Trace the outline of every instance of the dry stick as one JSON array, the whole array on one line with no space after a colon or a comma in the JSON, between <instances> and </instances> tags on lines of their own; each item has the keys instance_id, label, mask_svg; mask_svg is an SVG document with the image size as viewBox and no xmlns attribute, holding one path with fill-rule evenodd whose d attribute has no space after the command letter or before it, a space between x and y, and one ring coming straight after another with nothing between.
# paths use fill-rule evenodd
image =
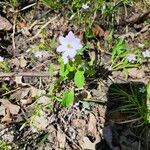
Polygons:
<instances>
[{"instance_id":1,"label":"dry stick","mask_svg":"<svg viewBox=\"0 0 150 150\"><path fill-rule=\"evenodd\" d=\"M14 14L13 27L12 40L13 54L14 57L16 47L15 44L15 35L16 21L16 14L17 16L16 11Z\"/></svg>"},{"instance_id":2,"label":"dry stick","mask_svg":"<svg viewBox=\"0 0 150 150\"><path fill-rule=\"evenodd\" d=\"M49 77L50 76L49 72L21 72L19 73L13 72L9 73L0 73L0 78L5 77L12 77L16 76L14 77L18 76L22 76L35 77Z\"/></svg>"},{"instance_id":3,"label":"dry stick","mask_svg":"<svg viewBox=\"0 0 150 150\"><path fill-rule=\"evenodd\" d=\"M124 4L125 16L125 20L127 18L128 14L126 4ZM128 24L126 24L126 29L125 27L126 31L126 35L128 32Z\"/></svg>"},{"instance_id":4,"label":"dry stick","mask_svg":"<svg viewBox=\"0 0 150 150\"><path fill-rule=\"evenodd\" d=\"M15 92L21 89L21 87L19 87L6 93L2 94L2 97Z\"/></svg>"},{"instance_id":5,"label":"dry stick","mask_svg":"<svg viewBox=\"0 0 150 150\"><path fill-rule=\"evenodd\" d=\"M34 36L27 40L28 41L35 39L41 32L42 30L48 26L51 22L55 20L58 16L55 17L47 22L47 23L44 24Z\"/></svg>"},{"instance_id":6,"label":"dry stick","mask_svg":"<svg viewBox=\"0 0 150 150\"><path fill-rule=\"evenodd\" d=\"M37 4L35 3L33 3L31 4L27 6L26 6L20 10L16 12L19 12L27 9Z\"/></svg>"}]
</instances>

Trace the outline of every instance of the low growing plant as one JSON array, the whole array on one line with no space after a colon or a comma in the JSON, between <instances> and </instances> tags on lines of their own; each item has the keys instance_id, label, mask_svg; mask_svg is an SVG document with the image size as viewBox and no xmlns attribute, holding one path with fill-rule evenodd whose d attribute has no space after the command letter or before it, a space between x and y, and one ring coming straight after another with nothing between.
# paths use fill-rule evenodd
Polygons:
<instances>
[{"instance_id":1,"label":"low growing plant","mask_svg":"<svg viewBox=\"0 0 150 150\"><path fill-rule=\"evenodd\" d=\"M76 37L72 31L70 31L65 37L61 36L59 38L59 44L56 51L62 55L63 56L59 56L58 60L59 70L59 74L57 78L51 85L49 89L48 95L52 97L52 99L56 99L61 102L62 105L66 107L73 103L74 97L74 90L75 88L82 89L84 86L86 81L85 79L90 76L91 76L95 73L93 65L94 64L90 61L85 60L87 59L83 59L83 56L84 52L88 50L89 46L88 42L84 47L80 41L80 39ZM64 82L72 82L72 83L74 86L70 89L63 90L63 92L60 96L56 96L56 90L62 83L66 83ZM53 73L55 70L54 65L51 64L49 70L49 72L52 78L53 78Z\"/></svg>"},{"instance_id":2,"label":"low growing plant","mask_svg":"<svg viewBox=\"0 0 150 150\"><path fill-rule=\"evenodd\" d=\"M144 121L145 124L150 124L150 111L148 103L149 103L148 92L149 94L149 83L148 85L140 84L129 83L127 86L127 84L123 85L117 85L112 88L112 93L113 97L117 97L116 100L119 99L118 102L119 104L119 100L122 100L122 102L118 108L117 107L116 111L119 111L123 113L129 113L128 118L130 118L131 119L123 122L126 123L136 121L141 121L141 125Z\"/></svg>"},{"instance_id":3,"label":"low growing plant","mask_svg":"<svg viewBox=\"0 0 150 150\"><path fill-rule=\"evenodd\" d=\"M111 65L111 69L114 70L123 70L123 71L126 75L126 79L128 76L128 68L132 68L139 67L142 63L141 54L139 50L139 49L132 50L130 49L129 48L125 43L123 39L117 39L112 49Z\"/></svg>"}]
</instances>

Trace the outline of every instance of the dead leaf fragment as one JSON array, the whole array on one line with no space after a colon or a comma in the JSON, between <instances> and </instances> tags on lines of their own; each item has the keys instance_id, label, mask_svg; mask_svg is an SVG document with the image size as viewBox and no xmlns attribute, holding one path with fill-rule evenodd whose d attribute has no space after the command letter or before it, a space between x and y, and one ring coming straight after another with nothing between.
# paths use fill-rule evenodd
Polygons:
<instances>
[{"instance_id":1,"label":"dead leaf fragment","mask_svg":"<svg viewBox=\"0 0 150 150\"><path fill-rule=\"evenodd\" d=\"M82 119L73 119L72 122L72 126L77 127L75 128L80 128L84 129L86 126L86 121Z\"/></svg>"},{"instance_id":2,"label":"dead leaf fragment","mask_svg":"<svg viewBox=\"0 0 150 150\"><path fill-rule=\"evenodd\" d=\"M0 31L3 31L1 30L6 31L10 31L12 28L12 24L5 18L1 16L0 17Z\"/></svg>"},{"instance_id":3,"label":"dead leaf fragment","mask_svg":"<svg viewBox=\"0 0 150 150\"><path fill-rule=\"evenodd\" d=\"M97 121L95 117L92 113L90 113L89 118L88 126L87 131L88 129L88 135L92 135L92 136L96 137L97 133L97 127L96 129Z\"/></svg>"},{"instance_id":4,"label":"dead leaf fragment","mask_svg":"<svg viewBox=\"0 0 150 150\"><path fill-rule=\"evenodd\" d=\"M145 74L143 69L131 68L129 69L128 70L129 76L133 78L139 78L137 79L142 78L146 75Z\"/></svg>"},{"instance_id":5,"label":"dead leaf fragment","mask_svg":"<svg viewBox=\"0 0 150 150\"><path fill-rule=\"evenodd\" d=\"M79 96L83 99L90 99L92 97L90 92L86 90L83 90L80 94Z\"/></svg>"},{"instance_id":6,"label":"dead leaf fragment","mask_svg":"<svg viewBox=\"0 0 150 150\"><path fill-rule=\"evenodd\" d=\"M49 115L47 113L41 110L40 114L36 116L35 115L32 121L31 128L33 132L42 131L40 130L45 130L48 125L49 125L50 121L50 120L47 115Z\"/></svg>"},{"instance_id":7,"label":"dead leaf fragment","mask_svg":"<svg viewBox=\"0 0 150 150\"><path fill-rule=\"evenodd\" d=\"M12 115L15 115L19 113L20 107L18 105L12 104L9 100L5 99L0 99L0 101L4 106L5 107L9 110Z\"/></svg>"},{"instance_id":8,"label":"dead leaf fragment","mask_svg":"<svg viewBox=\"0 0 150 150\"><path fill-rule=\"evenodd\" d=\"M58 146L60 149L64 149L65 147L66 140L66 136L65 135L62 131L58 130L57 132L57 136Z\"/></svg>"},{"instance_id":9,"label":"dead leaf fragment","mask_svg":"<svg viewBox=\"0 0 150 150\"><path fill-rule=\"evenodd\" d=\"M5 109L4 105L1 105L0 103L0 116L4 116L5 114Z\"/></svg>"},{"instance_id":10,"label":"dead leaf fragment","mask_svg":"<svg viewBox=\"0 0 150 150\"><path fill-rule=\"evenodd\" d=\"M38 89L32 86L31 85L30 94L31 92L31 97L37 97L35 96L39 97L43 94L47 93L46 92L45 90Z\"/></svg>"},{"instance_id":11,"label":"dead leaf fragment","mask_svg":"<svg viewBox=\"0 0 150 150\"><path fill-rule=\"evenodd\" d=\"M21 99L20 101L22 105L27 105L32 103L33 99L32 97L28 97L27 99Z\"/></svg>"},{"instance_id":12,"label":"dead leaf fragment","mask_svg":"<svg viewBox=\"0 0 150 150\"><path fill-rule=\"evenodd\" d=\"M20 61L20 67L23 68L27 65L27 61L25 60L23 56L21 56Z\"/></svg>"},{"instance_id":13,"label":"dead leaf fragment","mask_svg":"<svg viewBox=\"0 0 150 150\"><path fill-rule=\"evenodd\" d=\"M101 26L97 24L94 24L92 28L92 31L95 36L104 36L105 35L105 31L101 28L103 27L99 27Z\"/></svg>"},{"instance_id":14,"label":"dead leaf fragment","mask_svg":"<svg viewBox=\"0 0 150 150\"><path fill-rule=\"evenodd\" d=\"M22 76L15 76L14 82L15 80L16 84L22 84Z\"/></svg>"},{"instance_id":15,"label":"dead leaf fragment","mask_svg":"<svg viewBox=\"0 0 150 150\"><path fill-rule=\"evenodd\" d=\"M1 119L1 122L4 123L10 123L12 120L12 118L9 110L7 108L5 116Z\"/></svg>"},{"instance_id":16,"label":"dead leaf fragment","mask_svg":"<svg viewBox=\"0 0 150 150\"><path fill-rule=\"evenodd\" d=\"M81 144L82 149L87 150L95 150L96 144L100 142L100 136L97 136L95 142L93 143L90 141L88 137L84 137L83 139L83 143L80 142Z\"/></svg>"}]
</instances>

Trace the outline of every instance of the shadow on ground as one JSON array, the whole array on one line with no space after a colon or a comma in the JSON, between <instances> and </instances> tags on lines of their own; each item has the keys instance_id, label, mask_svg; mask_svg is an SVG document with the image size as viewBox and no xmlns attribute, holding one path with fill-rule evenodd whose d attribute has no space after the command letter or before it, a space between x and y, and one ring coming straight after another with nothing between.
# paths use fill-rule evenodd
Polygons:
<instances>
[{"instance_id":1,"label":"shadow on ground","mask_svg":"<svg viewBox=\"0 0 150 150\"><path fill-rule=\"evenodd\" d=\"M96 150L149 150L150 148L150 128L147 122L145 121L148 119L147 110L148 112L147 105L147 99L146 86L142 83L135 83L134 82L130 83L112 84L109 88L107 94L107 110L105 116L105 121L106 119L105 125L102 131L103 133L103 140L99 143L96 146Z\"/></svg>"}]
</instances>

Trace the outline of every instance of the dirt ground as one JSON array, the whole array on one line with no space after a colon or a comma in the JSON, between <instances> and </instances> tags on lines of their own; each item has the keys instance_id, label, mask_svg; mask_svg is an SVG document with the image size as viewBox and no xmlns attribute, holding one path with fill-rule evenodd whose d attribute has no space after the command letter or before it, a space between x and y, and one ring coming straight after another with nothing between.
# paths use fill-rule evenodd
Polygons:
<instances>
[{"instance_id":1,"label":"dirt ground","mask_svg":"<svg viewBox=\"0 0 150 150\"><path fill-rule=\"evenodd\" d=\"M130 85L143 86L150 80L150 64L143 65L140 69L129 70L129 79L127 81L122 71L109 71L111 56L104 47L104 37L99 33L99 29L95 28L98 33L97 38L90 41L92 43L90 49L88 56L97 57L98 61L103 60L104 64L103 68L99 69L97 74L92 78L87 79L85 89L77 90L75 100L73 105L67 108L63 108L58 102L52 102L50 98L45 95L53 79L48 74L49 65L52 63L56 64L57 58L56 49L58 37L72 31L84 41L84 29L76 25L71 21L67 20L63 15L63 10L55 11L43 5L39 5L34 11L31 9L22 12L15 24L15 31L14 28L14 20L10 9L4 13L4 8L0 6L0 56L4 57L9 63L9 72L0 72L0 117L1 121L0 126L0 140L7 142L8 149L17 150L81 150L150 150L150 129L149 125L142 125L137 121L122 123L129 119L128 114L123 114L113 111L121 102L111 95L111 87L115 85L120 86L124 84L126 88ZM150 11L145 8L127 8L128 14L125 22L123 19L123 13L119 14L121 19L120 24L115 26L114 37L120 37L124 38L129 47L137 47L147 42L147 44L143 49L150 49ZM34 51L42 48L42 58L38 59L34 58ZM4 107L3 103L7 103L8 107L8 101L4 102L8 98L11 102L11 113ZM96 26L105 26L106 34L108 30L105 22L100 20ZM94 51L95 41L98 41L101 46L98 51ZM73 83L66 83L71 87ZM47 22L47 25L41 30L41 29ZM145 17L141 16L146 12ZM66 85L62 85L62 90ZM59 96L59 89L57 93ZM39 96L37 99L35 95ZM54 41L52 44L52 38ZM56 77L57 79L57 70Z\"/></svg>"}]
</instances>

